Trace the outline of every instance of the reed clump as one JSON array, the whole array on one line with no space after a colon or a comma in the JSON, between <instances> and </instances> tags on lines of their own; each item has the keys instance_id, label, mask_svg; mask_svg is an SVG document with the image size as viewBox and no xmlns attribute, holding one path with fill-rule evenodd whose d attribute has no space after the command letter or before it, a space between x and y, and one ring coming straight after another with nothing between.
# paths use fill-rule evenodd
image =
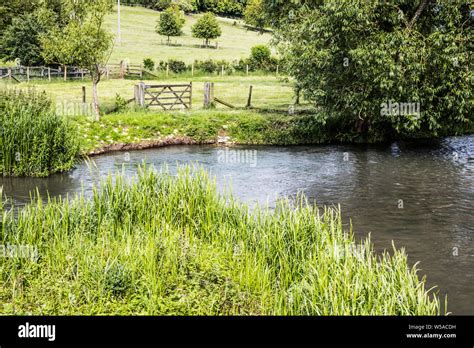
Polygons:
<instances>
[{"instance_id":1,"label":"reed clump","mask_svg":"<svg viewBox=\"0 0 474 348\"><path fill-rule=\"evenodd\" d=\"M418 277L416 268L408 266L405 251L396 249L377 256L369 239L356 244L351 230L344 231L338 209L326 208L322 210L308 204L303 196L295 202L282 201L275 210L260 208L250 209L227 194L218 194L213 180L201 169L186 167L180 168L177 175L142 167L134 180L128 182L123 175L109 176L94 191L90 198L82 194L70 199L49 198L46 205L40 198L18 211L11 209L3 212L0 234L0 244L29 245L37 248L37 258L3 258L0 263L0 313L5 314L68 314L230 315L440 315L440 303L438 297L425 287L425 280Z\"/></svg>"},{"instance_id":2,"label":"reed clump","mask_svg":"<svg viewBox=\"0 0 474 348\"><path fill-rule=\"evenodd\" d=\"M43 177L58 172L70 170L74 165L79 153L79 146L78 137L74 127L63 117L56 114L53 108L52 101L42 92L37 92L32 89L25 91L21 91L10 89L1 89L0 94L0 174L4 176L34 176Z\"/></svg>"}]
</instances>

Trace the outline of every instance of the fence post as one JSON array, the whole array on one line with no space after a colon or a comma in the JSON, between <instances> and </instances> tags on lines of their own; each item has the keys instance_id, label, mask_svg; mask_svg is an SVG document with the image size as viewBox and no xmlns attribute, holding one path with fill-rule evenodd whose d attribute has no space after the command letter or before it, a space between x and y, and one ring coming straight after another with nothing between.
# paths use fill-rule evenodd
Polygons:
<instances>
[{"instance_id":1,"label":"fence post","mask_svg":"<svg viewBox=\"0 0 474 348\"><path fill-rule=\"evenodd\" d=\"M65 64L64 69L64 81L67 81L67 67Z\"/></svg>"},{"instance_id":2,"label":"fence post","mask_svg":"<svg viewBox=\"0 0 474 348\"><path fill-rule=\"evenodd\" d=\"M52 68L48 67L48 79L50 83L51 81L51 69Z\"/></svg>"},{"instance_id":3,"label":"fence post","mask_svg":"<svg viewBox=\"0 0 474 348\"><path fill-rule=\"evenodd\" d=\"M279 76L279 65L277 65L276 68L276 75Z\"/></svg>"},{"instance_id":4,"label":"fence post","mask_svg":"<svg viewBox=\"0 0 474 348\"><path fill-rule=\"evenodd\" d=\"M169 74L169 64L167 64L166 71L166 75L168 78Z\"/></svg>"},{"instance_id":5,"label":"fence post","mask_svg":"<svg viewBox=\"0 0 474 348\"><path fill-rule=\"evenodd\" d=\"M189 109L193 108L192 107L192 80L190 83L190 96Z\"/></svg>"},{"instance_id":6,"label":"fence post","mask_svg":"<svg viewBox=\"0 0 474 348\"><path fill-rule=\"evenodd\" d=\"M12 78L12 69L10 68L8 68L8 73L9 79L11 82Z\"/></svg>"},{"instance_id":7,"label":"fence post","mask_svg":"<svg viewBox=\"0 0 474 348\"><path fill-rule=\"evenodd\" d=\"M192 63L192 76L194 76L194 63Z\"/></svg>"},{"instance_id":8,"label":"fence post","mask_svg":"<svg viewBox=\"0 0 474 348\"><path fill-rule=\"evenodd\" d=\"M84 86L82 86L82 95L83 111L83 115L86 115L86 87Z\"/></svg>"},{"instance_id":9,"label":"fence post","mask_svg":"<svg viewBox=\"0 0 474 348\"><path fill-rule=\"evenodd\" d=\"M142 82L140 82L140 105L141 107L145 107L145 84Z\"/></svg>"},{"instance_id":10,"label":"fence post","mask_svg":"<svg viewBox=\"0 0 474 348\"><path fill-rule=\"evenodd\" d=\"M254 86L250 85L249 90L248 101L246 106L247 108L251 108L252 97L253 87Z\"/></svg>"},{"instance_id":11,"label":"fence post","mask_svg":"<svg viewBox=\"0 0 474 348\"><path fill-rule=\"evenodd\" d=\"M207 109L212 107L214 103L214 83L206 82L204 88L204 108L206 108Z\"/></svg>"},{"instance_id":12,"label":"fence post","mask_svg":"<svg viewBox=\"0 0 474 348\"><path fill-rule=\"evenodd\" d=\"M84 80L84 72L85 71L81 70L81 79Z\"/></svg>"},{"instance_id":13,"label":"fence post","mask_svg":"<svg viewBox=\"0 0 474 348\"><path fill-rule=\"evenodd\" d=\"M30 82L30 67L27 67L27 82Z\"/></svg>"},{"instance_id":14,"label":"fence post","mask_svg":"<svg viewBox=\"0 0 474 348\"><path fill-rule=\"evenodd\" d=\"M246 68L246 74L248 77L249 73L249 66L247 63Z\"/></svg>"},{"instance_id":15,"label":"fence post","mask_svg":"<svg viewBox=\"0 0 474 348\"><path fill-rule=\"evenodd\" d=\"M221 75L223 78L224 74L224 69L225 71L224 65L222 65L221 70Z\"/></svg>"}]
</instances>

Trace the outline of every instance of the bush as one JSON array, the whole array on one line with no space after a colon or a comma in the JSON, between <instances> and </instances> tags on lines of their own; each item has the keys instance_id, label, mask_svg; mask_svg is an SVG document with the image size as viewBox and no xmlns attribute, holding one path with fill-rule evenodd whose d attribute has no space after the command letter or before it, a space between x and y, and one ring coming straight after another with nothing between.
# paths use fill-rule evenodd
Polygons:
<instances>
[{"instance_id":1,"label":"bush","mask_svg":"<svg viewBox=\"0 0 474 348\"><path fill-rule=\"evenodd\" d=\"M150 71L153 71L155 66L155 62L150 58L145 58L143 62L144 68Z\"/></svg>"},{"instance_id":2,"label":"bush","mask_svg":"<svg viewBox=\"0 0 474 348\"><path fill-rule=\"evenodd\" d=\"M53 173L70 170L74 165L79 152L79 145L77 141L77 134L75 130L66 119L57 115L53 110L51 100L43 93L32 91L25 92L5 89L0 91L0 174L10 176L47 176Z\"/></svg>"},{"instance_id":3,"label":"bush","mask_svg":"<svg viewBox=\"0 0 474 348\"><path fill-rule=\"evenodd\" d=\"M169 59L168 62L169 70L174 73L181 73L186 71L187 70L187 66L184 62L179 60Z\"/></svg>"},{"instance_id":4,"label":"bush","mask_svg":"<svg viewBox=\"0 0 474 348\"><path fill-rule=\"evenodd\" d=\"M211 59L209 59L205 61L195 61L195 69L197 69L207 73L214 73L218 71L219 67L217 63L213 60Z\"/></svg>"}]
</instances>

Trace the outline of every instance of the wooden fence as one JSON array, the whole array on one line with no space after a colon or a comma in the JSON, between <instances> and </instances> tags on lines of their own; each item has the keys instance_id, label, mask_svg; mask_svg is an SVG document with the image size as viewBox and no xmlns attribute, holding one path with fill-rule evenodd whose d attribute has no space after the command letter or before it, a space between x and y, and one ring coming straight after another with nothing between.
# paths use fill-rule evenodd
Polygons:
<instances>
[{"instance_id":1,"label":"wooden fence","mask_svg":"<svg viewBox=\"0 0 474 348\"><path fill-rule=\"evenodd\" d=\"M137 104L143 107L160 107L164 110L170 110L177 106L186 109L192 109L192 81L188 84L179 84L157 85L148 85L141 83L135 86L135 100Z\"/></svg>"},{"instance_id":2,"label":"wooden fence","mask_svg":"<svg viewBox=\"0 0 474 348\"><path fill-rule=\"evenodd\" d=\"M46 79L51 80L52 78L75 79L83 79L88 76L88 71L77 67L68 67L70 66L55 68L41 66L37 67L21 66L15 66L13 67L0 67L0 79L7 79L14 80L18 82L25 81L29 81L33 79Z\"/></svg>"}]
</instances>

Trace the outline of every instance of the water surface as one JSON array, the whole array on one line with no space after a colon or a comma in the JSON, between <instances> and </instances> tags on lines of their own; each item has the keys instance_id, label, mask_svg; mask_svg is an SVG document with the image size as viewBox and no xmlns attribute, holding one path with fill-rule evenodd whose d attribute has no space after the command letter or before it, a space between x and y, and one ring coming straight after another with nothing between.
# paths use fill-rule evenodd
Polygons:
<instances>
[{"instance_id":1,"label":"water surface","mask_svg":"<svg viewBox=\"0 0 474 348\"><path fill-rule=\"evenodd\" d=\"M448 310L454 314L474 314L474 136L451 137L437 142L410 144L402 143L380 146L350 146L236 147L226 153L222 147L206 146L178 146L124 153L115 153L93 158L97 168L92 171L83 163L70 173L57 175L44 179L18 178L0 178L0 186L4 186L4 193L13 200L16 206L22 206L30 200L30 192L37 190L44 195L48 192L52 195L71 195L84 189L87 193L100 176L123 169L127 176L135 175L139 164L145 161L158 167L167 162L172 172L178 164L199 163L215 175L220 189L231 182L234 195L251 204L259 203L273 206L277 197L294 197L298 192L302 192L319 205L341 205L346 227L352 219L354 233L359 238L365 238L369 232L377 250L391 249L392 239L397 247L404 247L412 264L419 260L420 275L427 274L429 287L436 284L440 295L448 294Z\"/></svg>"}]
</instances>

